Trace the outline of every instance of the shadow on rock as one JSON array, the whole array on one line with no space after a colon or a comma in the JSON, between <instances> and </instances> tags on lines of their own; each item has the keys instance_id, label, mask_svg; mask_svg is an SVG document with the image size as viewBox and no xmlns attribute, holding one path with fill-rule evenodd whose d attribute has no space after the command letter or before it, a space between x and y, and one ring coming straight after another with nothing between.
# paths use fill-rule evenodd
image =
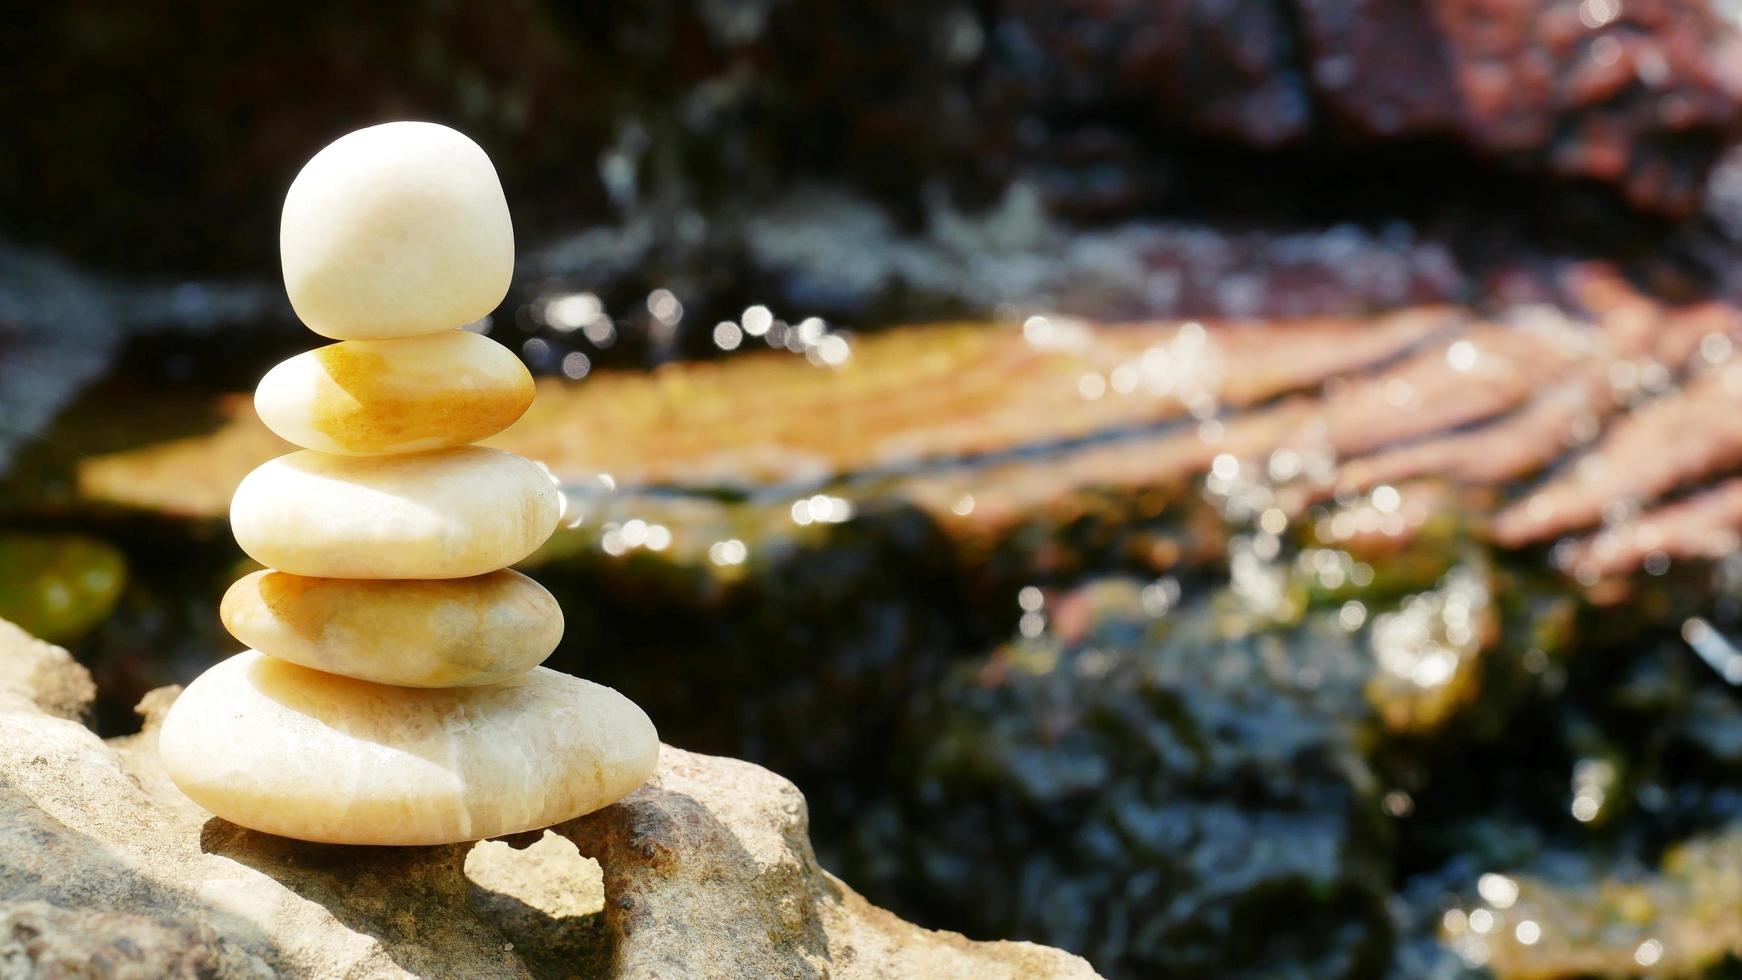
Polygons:
<instances>
[{"instance_id":1,"label":"shadow on rock","mask_svg":"<svg viewBox=\"0 0 1742 980\"><path fill-rule=\"evenodd\" d=\"M490 926L473 914L463 862L471 844L396 848L314 844L256 832L214 816L200 828L201 852L234 860L268 876L306 900L325 908L351 930L375 936L386 955L402 968L416 975L438 975L452 967L451 951L460 947L480 948L503 945ZM503 976L522 974L504 964Z\"/></svg>"}]
</instances>

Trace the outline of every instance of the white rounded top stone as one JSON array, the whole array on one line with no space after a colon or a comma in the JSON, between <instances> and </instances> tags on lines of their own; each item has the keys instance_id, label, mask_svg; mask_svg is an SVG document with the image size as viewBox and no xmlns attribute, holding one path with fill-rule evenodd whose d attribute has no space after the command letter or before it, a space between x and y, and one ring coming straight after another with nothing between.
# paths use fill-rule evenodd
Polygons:
<instances>
[{"instance_id":1,"label":"white rounded top stone","mask_svg":"<svg viewBox=\"0 0 1742 980\"><path fill-rule=\"evenodd\" d=\"M499 179L487 155L474 141L449 127L423 122L392 122L352 132L324 148L305 165L287 193L281 224L280 244L285 285L297 316L314 332L339 340L374 340L417 336L454 328L486 316L506 295L514 266L512 221Z\"/></svg>"}]
</instances>

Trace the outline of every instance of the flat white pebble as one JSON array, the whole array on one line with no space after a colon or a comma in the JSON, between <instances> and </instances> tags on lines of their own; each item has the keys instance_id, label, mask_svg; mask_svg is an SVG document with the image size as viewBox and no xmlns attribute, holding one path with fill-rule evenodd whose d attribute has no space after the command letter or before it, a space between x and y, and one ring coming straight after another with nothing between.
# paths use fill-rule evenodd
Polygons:
<instances>
[{"instance_id":1,"label":"flat white pebble","mask_svg":"<svg viewBox=\"0 0 1742 980\"><path fill-rule=\"evenodd\" d=\"M470 686L497 682L535 666L551 654L562 637L564 618L557 600L537 582L513 570L505 569L477 577L437 580L366 580L304 577L268 570L246 576L229 587L220 606L220 617L230 633L247 646L306 667L385 684L420 687Z\"/></svg>"},{"instance_id":2,"label":"flat white pebble","mask_svg":"<svg viewBox=\"0 0 1742 980\"><path fill-rule=\"evenodd\" d=\"M639 786L655 769L659 748L655 727L638 706L610 688L541 667L489 686L439 690L392 687L311 670L249 650L219 663L194 680L172 705L159 730L160 753L169 776L191 799L222 818L252 829L305 840L344 844L429 845L478 839L545 827L607 806Z\"/></svg>"},{"instance_id":3,"label":"flat white pebble","mask_svg":"<svg viewBox=\"0 0 1742 980\"><path fill-rule=\"evenodd\" d=\"M520 456L484 447L467 446L401 456L351 457L301 450L266 462L245 477L232 498L230 517L233 536L248 555L269 568L304 576L361 579L444 579L479 575L513 564L530 554L553 533L561 511L560 495L544 470Z\"/></svg>"}]
</instances>

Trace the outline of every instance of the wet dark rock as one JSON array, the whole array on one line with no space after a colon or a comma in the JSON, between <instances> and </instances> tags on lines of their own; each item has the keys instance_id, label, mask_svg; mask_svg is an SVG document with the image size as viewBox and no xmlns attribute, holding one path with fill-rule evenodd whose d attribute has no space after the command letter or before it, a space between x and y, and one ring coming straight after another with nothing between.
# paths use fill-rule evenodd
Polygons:
<instances>
[{"instance_id":1,"label":"wet dark rock","mask_svg":"<svg viewBox=\"0 0 1742 980\"><path fill-rule=\"evenodd\" d=\"M1072 229L1048 213L1034 184L1019 183L992 208L972 214L945 207L934 208L924 235L903 234L868 202L819 192L777 201L749 219L747 250L780 299L806 313L861 321L867 312L897 308L905 315L989 311L999 308L1054 309L1102 319L1184 316L1297 316L1334 314L1456 298L1469 289L1472 274L1444 243L1418 235L1404 223L1372 229L1353 224L1296 230L1235 232L1186 222L1132 221L1097 229Z\"/></svg>"},{"instance_id":2,"label":"wet dark rock","mask_svg":"<svg viewBox=\"0 0 1742 980\"><path fill-rule=\"evenodd\" d=\"M0 112L19 121L0 179L7 236L95 267L212 278L273 268L278 208L298 161L346 130L391 118L424 117L462 127L491 151L515 203L524 251L599 226L619 226L613 243L593 242L592 273L611 265L624 294L659 287L647 270L732 292L755 246L737 228L799 185L859 198L877 217L909 233L961 211L976 215L1022 185L1046 187L1049 207L1124 221L1148 212L1237 215L1287 224L1328 195L1344 210L1329 220L1411 220L1478 184L1509 184L1511 174L1612 187L1635 208L1686 217L1699 209L1706 171L1738 133L1742 80L1735 76L1738 29L1717 3L1449 3L1177 0L1149 3L1048 0L932 4L675 0L582 12L538 0L517 0L505 11L422 1L392 12L285 9L242 14L210 3L181 18L145 18L113 0L80 0L9 17L5 42L16 80L0 92ZM1390 211L1364 204L1396 183L1411 188Z\"/></svg>"},{"instance_id":3,"label":"wet dark rock","mask_svg":"<svg viewBox=\"0 0 1742 980\"><path fill-rule=\"evenodd\" d=\"M1413 793L1411 810L1400 824L1400 852L1412 855L1391 908L1402 939L1391 977L1489 975L1507 978L1611 976L1728 976L1738 933L1733 917L1738 867L1735 839L1742 822L1742 802L1731 788L1736 762L1725 753L1726 732L1735 716L1735 691L1678 643L1639 638L1613 643L1613 619L1591 625L1567 656L1533 661L1541 687L1517 707L1501 738L1468 740Z\"/></svg>"},{"instance_id":4,"label":"wet dark rock","mask_svg":"<svg viewBox=\"0 0 1742 980\"><path fill-rule=\"evenodd\" d=\"M872 887L931 917L982 934L1047 936L1083 951L1103 969L1120 976L1370 976L1387 956L1388 833L1378 801L1384 787L1363 750L1378 722L1364 692L1374 667L1359 637L1319 614L1289 631L1244 631L1233 596L1197 603L1170 617L1135 584L1106 583L1062 601L1093 606L1086 628L1017 642L961 666L915 705L888 759L899 802L876 807L847 832L842 861Z\"/></svg>"},{"instance_id":5,"label":"wet dark rock","mask_svg":"<svg viewBox=\"0 0 1742 980\"><path fill-rule=\"evenodd\" d=\"M1005 33L1018 80L1038 88L1034 102L1057 113L1123 110L1143 123L1170 124L1268 149L1302 140L1314 126L1309 86L1299 72L1301 61L1288 4L1262 0L1237 0L1231 3L1082 3L1018 0L1007 5Z\"/></svg>"},{"instance_id":6,"label":"wet dark rock","mask_svg":"<svg viewBox=\"0 0 1742 980\"><path fill-rule=\"evenodd\" d=\"M44 428L79 389L109 370L111 354L121 338L110 311L87 280L81 280L60 262L5 246L0 252L0 401L0 466L9 461L14 445Z\"/></svg>"},{"instance_id":7,"label":"wet dark rock","mask_svg":"<svg viewBox=\"0 0 1742 980\"><path fill-rule=\"evenodd\" d=\"M324 143L363 125L407 116L444 122L466 131L486 147L504 176L522 234L533 240L633 211L663 223L667 234L686 212L768 191L796 172L824 175L846 170L909 196L941 146L974 133L958 76L983 48L969 5L733 3L668 0L631 7L571 9L538 0L517 0L504 9L423 1L392 11L286 8L242 13L208 3L175 17L145 18L125 3L85 1L8 16L5 45L16 81L0 91L0 111L20 121L0 177L8 231L92 263L138 270L229 273L275 267L277 211L296 168Z\"/></svg>"},{"instance_id":8,"label":"wet dark rock","mask_svg":"<svg viewBox=\"0 0 1742 980\"><path fill-rule=\"evenodd\" d=\"M1742 81L1731 68L1742 41L1733 20L1715 4L1657 2L1577 5L1554 2L1499 4L1473 0L1428 5L1371 0L1357 4L1280 0L1223 3L1181 0L1151 4L1019 2L1007 6L1012 85L1038 125L1033 147L1067 145L1077 127L1112 135L1113 143L1162 144L1170 133L1182 132L1264 149L1295 146L1348 154L1354 148L1437 141L1504 168L1610 184L1637 208L1684 216L1697 211L1707 172L1742 128ZM1115 153L1110 164L1128 181L1142 183L1142 173Z\"/></svg>"},{"instance_id":9,"label":"wet dark rock","mask_svg":"<svg viewBox=\"0 0 1742 980\"><path fill-rule=\"evenodd\" d=\"M1070 944L1114 976L1469 977L1633 976L1659 954L1675 975L1703 975L1735 951L1736 828L1742 827L1742 799L1732 790L1739 742L1735 691L1689 652L1606 613L1581 616L1531 572L1483 571L1481 564L1456 566L1431 588L1398 597L1362 590L1354 619L1334 597L1282 618L1235 574L1232 590L1110 579L1025 601L1037 623L989 655L960 663L911 706L885 765L891 796L845 822L827 854L879 896L942 926ZM1467 647L1472 669L1422 671L1454 650L1456 630L1486 620ZM1418 709L1436 690L1461 693L1430 719Z\"/></svg>"}]
</instances>

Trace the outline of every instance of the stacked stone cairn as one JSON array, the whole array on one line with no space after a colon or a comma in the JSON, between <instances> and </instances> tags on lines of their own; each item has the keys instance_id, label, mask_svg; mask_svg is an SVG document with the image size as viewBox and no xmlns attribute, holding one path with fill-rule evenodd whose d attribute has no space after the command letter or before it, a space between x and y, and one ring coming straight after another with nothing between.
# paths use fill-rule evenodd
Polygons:
<instances>
[{"instance_id":1,"label":"stacked stone cairn","mask_svg":"<svg viewBox=\"0 0 1742 980\"><path fill-rule=\"evenodd\" d=\"M315 332L340 342L283 361L264 377L255 396L259 415L275 432L303 449L262 464L242 482L233 499L230 524L241 549L267 568L236 581L221 601L221 620L250 649L217 664L188 685L160 728L160 752L171 778L194 802L238 825L288 837L332 843L418 845L458 842L545 827L609 805L646 780L658 760L658 735L642 709L610 688L540 667L563 633L562 610L545 588L508 567L541 546L560 520L561 496L543 468L517 455L470 444L503 430L527 410L536 394L529 372L509 350L461 326L485 317L506 295L513 267L513 232L502 187L484 151L461 133L429 123L397 122L353 132L320 151L302 170L287 194L281 229L282 270L295 313Z\"/></svg>"}]
</instances>

